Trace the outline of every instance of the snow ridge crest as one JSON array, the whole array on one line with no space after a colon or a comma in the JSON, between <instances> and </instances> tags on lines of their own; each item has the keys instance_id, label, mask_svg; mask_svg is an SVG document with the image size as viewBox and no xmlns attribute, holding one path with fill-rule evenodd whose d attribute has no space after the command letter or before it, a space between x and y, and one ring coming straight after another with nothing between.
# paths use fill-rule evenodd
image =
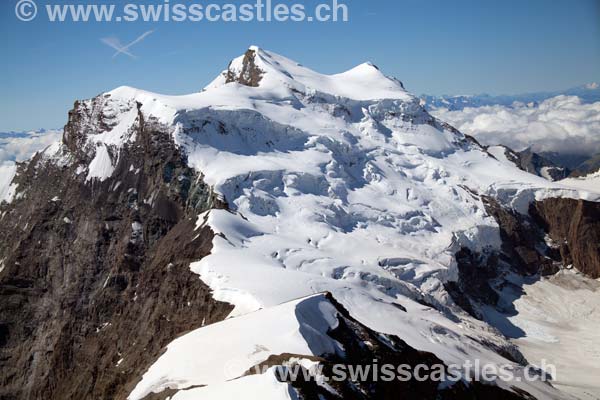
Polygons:
<instances>
[{"instance_id":1,"label":"snow ridge crest","mask_svg":"<svg viewBox=\"0 0 600 400\"><path fill-rule=\"evenodd\" d=\"M244 54L232 60L227 69L220 74L213 82L206 86L204 90L216 88L226 84L235 83L252 87L260 87L266 89L284 86L295 92L307 93L318 92L340 97L357 100L392 99L412 100L412 96L408 94L399 80L385 75L372 62L365 62L345 72L331 75L320 74L296 62L278 54L265 50L257 46L251 46Z\"/></svg>"}]
</instances>

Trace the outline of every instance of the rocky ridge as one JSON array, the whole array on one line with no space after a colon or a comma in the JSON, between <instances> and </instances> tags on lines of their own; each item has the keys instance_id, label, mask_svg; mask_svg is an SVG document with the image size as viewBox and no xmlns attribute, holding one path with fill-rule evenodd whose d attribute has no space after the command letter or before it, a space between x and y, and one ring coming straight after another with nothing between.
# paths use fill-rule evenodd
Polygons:
<instances>
[{"instance_id":1,"label":"rocky ridge","mask_svg":"<svg viewBox=\"0 0 600 400\"><path fill-rule=\"evenodd\" d=\"M89 165L95 150L87 141L86 135L103 133L110 129L108 118L98 110L106 99L101 96L89 102L77 102L69 117L60 151L61 160L49 159L43 152L21 166L14 181L18 186L17 199L1 206L0 257L3 266L0 278L1 384L0 399L71 398L125 398L150 362L157 358L166 344L186 331L223 319L232 307L212 299L209 288L189 270L189 264L211 252L213 233L208 227L196 230L196 216L207 209L223 206L198 174L187 166L185 157L170 139L164 127L138 113L129 134L136 137L118 153L113 148L111 157L118 159L110 180L86 179L86 172L79 165Z\"/></svg>"}]
</instances>

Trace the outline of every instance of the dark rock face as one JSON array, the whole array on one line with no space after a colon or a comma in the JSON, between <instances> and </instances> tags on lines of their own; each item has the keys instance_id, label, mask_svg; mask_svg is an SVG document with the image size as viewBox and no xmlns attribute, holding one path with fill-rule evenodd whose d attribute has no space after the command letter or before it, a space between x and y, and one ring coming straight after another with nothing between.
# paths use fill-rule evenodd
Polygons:
<instances>
[{"instance_id":1,"label":"dark rock face","mask_svg":"<svg viewBox=\"0 0 600 400\"><path fill-rule=\"evenodd\" d=\"M242 71L237 72L230 69L225 73L226 83L236 82L246 86L254 87L258 87L264 73L261 69L257 67L255 63L256 51L250 49L244 54Z\"/></svg>"},{"instance_id":2,"label":"dark rock face","mask_svg":"<svg viewBox=\"0 0 600 400\"><path fill-rule=\"evenodd\" d=\"M76 103L64 134L65 156L72 162L63 164L49 162L39 155L27 164L20 165L14 182L19 184L19 199L0 205L0 255L4 268L0 273L0 399L124 399L166 345L184 332L224 319L232 306L212 300L209 289L189 268L189 263L200 259L210 253L213 233L208 227L195 229L198 214L211 208L223 206L197 174L187 166L185 158L172 142L167 130L154 121L146 121L140 112L136 124L136 140L122 148L112 177L102 182L95 180L86 182L86 173L77 173L78 164L89 164L89 154L83 145L88 127L95 126L105 130L101 109Z\"/></svg>"},{"instance_id":3,"label":"dark rock face","mask_svg":"<svg viewBox=\"0 0 600 400\"><path fill-rule=\"evenodd\" d=\"M492 251L483 254L474 252L467 248L461 248L455 255L459 271L458 282L445 282L445 288L457 305L474 317L480 319L486 318L478 312L478 305L486 305L497 306L499 299L497 287L503 284L502 274L513 272L523 276L551 275L559 271L562 261L557 249L548 245L544 239L544 228L532 217L520 214L515 211L503 206L493 198L483 196L483 200L487 211L495 219L499 226L502 245L500 252Z\"/></svg>"},{"instance_id":4,"label":"dark rock face","mask_svg":"<svg viewBox=\"0 0 600 400\"><path fill-rule=\"evenodd\" d=\"M473 316L477 318L482 318L475 311L471 303L473 301L479 302L485 304L496 304L498 300L498 294L494 291L490 285L490 281L498 276L497 265L497 259L493 256L488 256L476 253L467 248L463 248L455 254L459 271L459 278L457 282L450 282L446 283L445 287L456 303Z\"/></svg>"},{"instance_id":5,"label":"dark rock face","mask_svg":"<svg viewBox=\"0 0 600 400\"><path fill-rule=\"evenodd\" d=\"M475 253L466 248L460 249L455 255L459 271L459 281L445 283L445 288L457 305L476 318L485 319L478 311L478 305L498 306L498 292L504 285L511 284L503 279L503 275L510 272L526 277L535 277L554 274L564 267L571 265L578 270L592 278L600 278L600 203L562 198L552 198L531 203L528 215L522 215L500 204L493 198L483 197L488 213L495 218L499 226L502 243L501 251L484 254ZM547 234L551 239L550 244L546 238Z\"/></svg>"},{"instance_id":6,"label":"dark rock face","mask_svg":"<svg viewBox=\"0 0 600 400\"><path fill-rule=\"evenodd\" d=\"M520 169L535 175L554 181L560 180L568 177L571 172L569 168L559 163L545 157L542 154L534 152L529 148L519 152L513 150L506 146L500 145L504 150L505 157Z\"/></svg>"},{"instance_id":7,"label":"dark rock face","mask_svg":"<svg viewBox=\"0 0 600 400\"><path fill-rule=\"evenodd\" d=\"M89 101L85 102L76 101L72 110L69 111L68 118L68 122L64 129L63 136L63 142L70 152L81 158L86 157L86 138L89 133L99 133L104 132L110 129L110 125L104 113L104 106L107 100L111 96L106 95L99 96Z\"/></svg>"},{"instance_id":8,"label":"dark rock face","mask_svg":"<svg viewBox=\"0 0 600 400\"><path fill-rule=\"evenodd\" d=\"M527 149L518 153L518 166L525 171L554 181L563 179L569 176L571 172L568 168L559 165L545 158L541 155L532 151L531 149Z\"/></svg>"},{"instance_id":9,"label":"dark rock face","mask_svg":"<svg viewBox=\"0 0 600 400\"><path fill-rule=\"evenodd\" d=\"M519 214L515 211L502 206L492 198L486 197L484 199L488 213L493 216L499 225L502 242L502 253L500 257L515 270L523 275L533 275L539 273L543 275L553 274L558 271L560 258L555 250L544 241L544 229L529 216Z\"/></svg>"},{"instance_id":10,"label":"dark rock face","mask_svg":"<svg viewBox=\"0 0 600 400\"><path fill-rule=\"evenodd\" d=\"M534 218L558 245L560 249L560 255L564 265L571 265L583 273L593 278L600 278L600 204L583 200L577 200L561 198L551 198L532 204L530 212Z\"/></svg>"}]
</instances>

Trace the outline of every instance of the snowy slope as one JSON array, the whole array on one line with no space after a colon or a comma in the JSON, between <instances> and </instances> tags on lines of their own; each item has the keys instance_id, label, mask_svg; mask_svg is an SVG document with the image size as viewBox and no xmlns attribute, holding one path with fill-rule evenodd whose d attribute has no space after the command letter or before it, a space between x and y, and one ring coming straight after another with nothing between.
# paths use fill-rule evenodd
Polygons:
<instances>
[{"instance_id":1,"label":"snowy slope","mask_svg":"<svg viewBox=\"0 0 600 400\"><path fill-rule=\"evenodd\" d=\"M310 94L322 93L343 98L358 100L371 100L391 98L395 99L412 100L413 96L409 95L398 80L383 75L376 66L368 62L362 64L346 72L333 75L323 75L309 69L294 61L277 54L263 50L255 46L251 46L249 50L258 54L254 59L254 63L257 68L264 72L264 78L260 83L261 91L272 91L272 93L285 93L290 89L301 93ZM222 74L206 87L205 90L218 88L226 84L227 72L237 75L244 72L244 55L232 60L226 72Z\"/></svg>"},{"instance_id":2,"label":"snowy slope","mask_svg":"<svg viewBox=\"0 0 600 400\"><path fill-rule=\"evenodd\" d=\"M524 286L525 295L514 302L518 314L508 317L511 323L526 332L526 336L514 340L527 358L534 359L545 359L557 368L554 385L562 390L571 392L581 399L598 399L600 395L600 385L597 379L600 374L600 350L596 344L600 325L600 283L586 278L572 271L566 270L556 275Z\"/></svg>"},{"instance_id":3,"label":"snowy slope","mask_svg":"<svg viewBox=\"0 0 600 400\"><path fill-rule=\"evenodd\" d=\"M273 353L306 351L306 338L296 332L298 299L311 299L314 294L329 291L358 321L379 332L397 335L414 348L431 352L448 364L476 358L499 364L509 362L481 342L490 342L510 350L512 345L491 327L464 314L451 301L442 284L458 277L454 254L462 245L477 250L501 246L497 223L487 213L479 195L491 195L523 212L531 200L556 196L599 200L600 188L588 187L585 191L566 183L553 183L497 160L472 140L430 116L416 98L406 92L399 81L385 76L369 62L337 75L321 75L279 55L252 46L252 68L240 57L202 92L183 96L165 96L123 86L105 94L99 110L112 118L110 131L88 136L92 164L80 166L89 179L108 179L122 146L130 139L130 130L136 123L132 105L139 102L142 115L163 125L187 154L189 164L202 173L205 181L228 202L231 211L212 210L199 217L198 227L208 224L216 233L211 254L190 266L212 289L215 298L235 305L230 320L197 330L173 342L134 390L129 399L140 399L151 391L208 384L199 390L215 394L249 390L261 384L260 398L287 398L288 391L272 379L265 386L256 380L269 380L267 376L244 378L230 383L220 373L224 349L210 347L217 336L245 348L230 348L231 356L247 357L243 364L264 360ZM566 398L544 384L517 384L541 398ZM255 81L255 87L229 81L241 76ZM193 349L198 349L212 364L198 363ZM268 349L257 356L247 352L258 344ZM248 334L264 325L274 328ZM426 301L444 312L422 305ZM287 321L273 327L272 320Z\"/></svg>"},{"instance_id":4,"label":"snowy slope","mask_svg":"<svg viewBox=\"0 0 600 400\"><path fill-rule=\"evenodd\" d=\"M7 163L0 165L0 202L5 201L10 202L13 196L16 189L15 185L10 185L16 173L16 165L13 163Z\"/></svg>"},{"instance_id":5,"label":"snowy slope","mask_svg":"<svg viewBox=\"0 0 600 400\"><path fill-rule=\"evenodd\" d=\"M568 178L563 180L562 183L573 187L577 187L586 190L600 190L600 171L583 177L573 178Z\"/></svg>"},{"instance_id":6,"label":"snowy slope","mask_svg":"<svg viewBox=\"0 0 600 400\"><path fill-rule=\"evenodd\" d=\"M333 305L321 294L304 299L293 301L258 312L231 319L199 329L172 342L163 357L149 370L144 379L131 394L131 398L142 398L152 392L171 387L175 381L180 390L194 386L208 386L220 384L241 376L252 367L266 359L268 355L288 353L300 356L312 357L330 353L342 353L343 350L337 342L327 335L328 330L333 329L337 326L337 312ZM232 332L244 332L235 342L230 341ZM164 371L169 371L169 379L164 379ZM154 383L160 381L163 386L158 388ZM263 342L255 342L258 337L262 337Z\"/></svg>"}]
</instances>

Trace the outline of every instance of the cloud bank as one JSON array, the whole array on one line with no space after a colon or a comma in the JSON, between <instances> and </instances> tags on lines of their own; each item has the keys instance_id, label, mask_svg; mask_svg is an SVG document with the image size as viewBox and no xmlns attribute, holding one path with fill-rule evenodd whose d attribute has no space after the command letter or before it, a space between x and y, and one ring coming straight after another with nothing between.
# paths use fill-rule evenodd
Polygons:
<instances>
[{"instance_id":1,"label":"cloud bank","mask_svg":"<svg viewBox=\"0 0 600 400\"><path fill-rule=\"evenodd\" d=\"M62 131L54 130L47 131L31 132L20 132L0 133L0 165L12 165L15 161L18 162L24 161L32 157L35 153L44 149L51 144L61 139Z\"/></svg>"},{"instance_id":2,"label":"cloud bank","mask_svg":"<svg viewBox=\"0 0 600 400\"><path fill-rule=\"evenodd\" d=\"M61 138L62 131L53 130L45 131L34 132L18 132L0 133L0 202L10 199L10 185L16 171L16 162L24 161L32 157L35 153L44 149Z\"/></svg>"},{"instance_id":3,"label":"cloud bank","mask_svg":"<svg viewBox=\"0 0 600 400\"><path fill-rule=\"evenodd\" d=\"M576 154L589 156L600 152L600 102L585 104L577 97L562 95L545 100L538 105L528 105L520 103L515 103L510 107L499 105L468 108L458 111L451 111L441 108L434 109L430 112L440 119L449 123L464 133L474 136L483 144L488 145L502 144L519 151L531 146L537 152L551 151L566 154Z\"/></svg>"}]
</instances>

